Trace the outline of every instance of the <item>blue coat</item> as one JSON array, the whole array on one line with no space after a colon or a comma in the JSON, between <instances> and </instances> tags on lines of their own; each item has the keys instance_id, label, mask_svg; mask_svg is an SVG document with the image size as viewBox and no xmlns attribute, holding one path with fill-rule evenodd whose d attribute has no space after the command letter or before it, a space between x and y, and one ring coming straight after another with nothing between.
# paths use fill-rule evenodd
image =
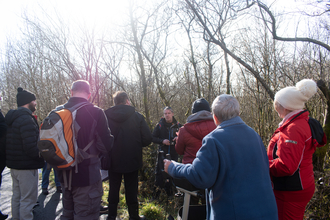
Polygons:
<instances>
[{"instance_id":1,"label":"blue coat","mask_svg":"<svg viewBox=\"0 0 330 220\"><path fill-rule=\"evenodd\" d=\"M197 153L196 158L192 164L185 164L173 163L169 166L168 171L170 175L176 178L187 178L196 188L206 189L207 219L223 219L228 220L232 219L271 220L278 220L276 203L272 188L269 174L268 161L265 148L259 135L251 128L245 124L239 116L234 118L223 122L213 131L204 138L202 146Z\"/></svg>"}]
</instances>

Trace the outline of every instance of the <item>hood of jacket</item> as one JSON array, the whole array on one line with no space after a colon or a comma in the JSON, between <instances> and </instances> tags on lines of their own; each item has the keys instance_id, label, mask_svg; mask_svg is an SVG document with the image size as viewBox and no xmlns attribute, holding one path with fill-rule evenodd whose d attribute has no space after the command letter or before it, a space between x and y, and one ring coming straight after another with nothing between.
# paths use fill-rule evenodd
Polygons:
<instances>
[{"instance_id":1,"label":"hood of jacket","mask_svg":"<svg viewBox=\"0 0 330 220\"><path fill-rule=\"evenodd\" d=\"M213 117L211 112L204 110L197 112L189 116L188 115L187 122L188 123L189 123L202 120L213 120Z\"/></svg>"},{"instance_id":2,"label":"hood of jacket","mask_svg":"<svg viewBox=\"0 0 330 220\"><path fill-rule=\"evenodd\" d=\"M214 123L213 118L211 112L203 110L189 116L187 120L188 123L185 124L184 127L188 133L197 138L201 140L215 128L216 126L210 126L210 122L213 125Z\"/></svg>"},{"instance_id":3,"label":"hood of jacket","mask_svg":"<svg viewBox=\"0 0 330 220\"><path fill-rule=\"evenodd\" d=\"M5 117L5 121L8 126L11 126L14 121L19 117L22 115L26 114L28 115L32 115L32 111L27 108L23 107L20 107L16 110L12 110L14 109L9 110Z\"/></svg>"},{"instance_id":4,"label":"hood of jacket","mask_svg":"<svg viewBox=\"0 0 330 220\"><path fill-rule=\"evenodd\" d=\"M106 110L105 112L108 118L115 122L120 123L125 122L131 115L135 113L135 108L131 106L127 105L116 105L118 106L114 106Z\"/></svg>"}]
</instances>

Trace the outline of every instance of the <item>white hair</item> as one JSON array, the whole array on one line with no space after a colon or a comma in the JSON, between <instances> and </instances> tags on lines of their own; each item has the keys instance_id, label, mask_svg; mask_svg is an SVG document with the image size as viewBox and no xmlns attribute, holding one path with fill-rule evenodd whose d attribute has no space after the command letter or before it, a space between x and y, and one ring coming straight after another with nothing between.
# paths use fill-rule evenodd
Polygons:
<instances>
[{"instance_id":1,"label":"white hair","mask_svg":"<svg viewBox=\"0 0 330 220\"><path fill-rule=\"evenodd\" d=\"M240 112L240 106L237 100L237 99L230 95L224 94L222 94L215 98L215 99L212 104L212 112L217 118L220 122L222 122L228 120L237 116L239 116Z\"/></svg>"}]
</instances>

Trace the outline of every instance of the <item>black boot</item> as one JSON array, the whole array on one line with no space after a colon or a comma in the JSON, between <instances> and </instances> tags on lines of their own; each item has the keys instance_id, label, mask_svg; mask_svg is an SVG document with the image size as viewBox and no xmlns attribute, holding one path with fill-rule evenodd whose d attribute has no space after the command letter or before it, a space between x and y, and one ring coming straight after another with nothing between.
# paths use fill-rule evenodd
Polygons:
<instances>
[{"instance_id":1,"label":"black boot","mask_svg":"<svg viewBox=\"0 0 330 220\"><path fill-rule=\"evenodd\" d=\"M108 209L108 215L107 220L116 220L117 212L117 204L109 204Z\"/></svg>"},{"instance_id":2,"label":"black boot","mask_svg":"<svg viewBox=\"0 0 330 220\"><path fill-rule=\"evenodd\" d=\"M4 220L8 218L8 215L4 215L0 210L0 220Z\"/></svg>"},{"instance_id":3,"label":"black boot","mask_svg":"<svg viewBox=\"0 0 330 220\"><path fill-rule=\"evenodd\" d=\"M145 217L143 216L139 216L139 211L138 206L139 208L138 204L127 204L128 208L129 218L129 220L145 220Z\"/></svg>"}]
</instances>

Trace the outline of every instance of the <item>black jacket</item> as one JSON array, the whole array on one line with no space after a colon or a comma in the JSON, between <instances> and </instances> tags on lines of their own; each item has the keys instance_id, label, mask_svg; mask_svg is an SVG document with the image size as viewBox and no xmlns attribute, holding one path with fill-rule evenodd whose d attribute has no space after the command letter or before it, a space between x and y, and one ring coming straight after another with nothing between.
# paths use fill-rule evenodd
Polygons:
<instances>
[{"instance_id":1,"label":"black jacket","mask_svg":"<svg viewBox=\"0 0 330 220\"><path fill-rule=\"evenodd\" d=\"M5 122L5 119L0 109L0 180L1 180L1 174L6 165L6 158L5 141L5 137L7 129L7 126ZM0 181L0 185L1 185L1 181Z\"/></svg>"},{"instance_id":2,"label":"black jacket","mask_svg":"<svg viewBox=\"0 0 330 220\"><path fill-rule=\"evenodd\" d=\"M37 143L39 135L39 127L37 121L32 114L31 110L20 106L17 110L9 110L5 117L5 120L8 127L6 137L6 163L7 167L20 170L36 169L44 167L44 162L43 158L39 156L39 152L37 147Z\"/></svg>"},{"instance_id":3,"label":"black jacket","mask_svg":"<svg viewBox=\"0 0 330 220\"><path fill-rule=\"evenodd\" d=\"M72 107L77 104L84 102L89 103L89 105L83 107L78 110L76 116L76 121L80 127L77 138L77 142L78 148L82 149L90 143L90 141L94 139L94 143L86 152L90 155L98 155L107 154L110 152L113 142L113 137L108 126L107 120L105 116L104 111L100 108L88 102L86 99L78 97L71 97L68 101L64 106L66 108ZM101 166L100 161L98 157L94 157L92 158L83 160L82 162L78 164L78 173L75 173L75 168L72 168L72 182L71 186L75 186L80 187L92 185L101 179L100 170ZM63 175L63 171L59 171L59 178L60 182L64 183ZM94 123L96 121L96 125L95 129L92 128ZM69 172L66 172L68 176Z\"/></svg>"},{"instance_id":4,"label":"black jacket","mask_svg":"<svg viewBox=\"0 0 330 220\"><path fill-rule=\"evenodd\" d=\"M177 122L177 120L173 117L172 123L167 123L165 119L166 118L161 118L159 122L155 127L152 134L153 136L152 142L159 144L159 150L163 151L165 155L170 154L171 160L179 161L178 160L178 154L175 149L175 143L171 140L178 135L175 133L178 131L181 126L181 124ZM162 164L164 162L158 159L157 162L157 169L156 167L157 172L155 173L161 174L160 167ZM170 146L164 145L162 143L164 139L166 139L170 140L171 144Z\"/></svg>"},{"instance_id":5,"label":"black jacket","mask_svg":"<svg viewBox=\"0 0 330 220\"><path fill-rule=\"evenodd\" d=\"M157 125L155 127L152 134L153 136L152 142L162 145L162 143L164 139L168 139L171 141L169 138L171 137L172 139L177 136L176 133L181 126L181 124L177 122L175 118L173 117L172 123L167 123L165 120L165 118L161 118ZM171 130L171 135L170 132L170 127L174 128L172 129Z\"/></svg>"},{"instance_id":6,"label":"black jacket","mask_svg":"<svg viewBox=\"0 0 330 220\"><path fill-rule=\"evenodd\" d=\"M105 113L108 119L110 129L113 133L114 137L114 145L110 156L111 160L111 171L119 173L126 173L136 171L142 167L142 147L148 146L152 140L152 135L148 126L144 118L140 113L136 112L134 107L126 105L118 105L110 108L105 111Z\"/></svg>"}]
</instances>

